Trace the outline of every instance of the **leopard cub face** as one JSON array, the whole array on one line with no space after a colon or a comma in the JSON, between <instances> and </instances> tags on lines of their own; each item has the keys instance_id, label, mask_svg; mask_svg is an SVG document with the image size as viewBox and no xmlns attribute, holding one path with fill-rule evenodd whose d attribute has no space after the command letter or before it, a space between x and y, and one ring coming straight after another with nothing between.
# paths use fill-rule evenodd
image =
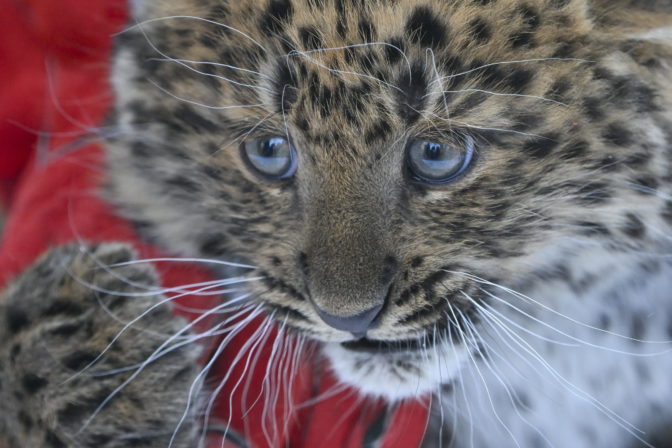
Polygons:
<instances>
[{"instance_id":1,"label":"leopard cub face","mask_svg":"<svg viewBox=\"0 0 672 448\"><path fill-rule=\"evenodd\" d=\"M114 120L120 131L108 145L112 195L147 238L180 254L245 263L253 266L250 300L261 302L280 324L320 342L337 375L366 393L396 399L423 393L454 377L472 349L463 338L478 322L476 312L491 283L508 285L529 281L541 267L560 263L579 241L602 245L643 247L652 241L646 227L669 228L672 220L670 200L633 189L631 184L656 186L671 162L660 149L671 137L664 133L666 99L655 91L657 76L635 46L628 47L597 24L586 0L551 0L449 1L261 0L234 2L220 0L138 1L135 24L118 37L113 78L117 99Z\"/></svg>"}]
</instances>

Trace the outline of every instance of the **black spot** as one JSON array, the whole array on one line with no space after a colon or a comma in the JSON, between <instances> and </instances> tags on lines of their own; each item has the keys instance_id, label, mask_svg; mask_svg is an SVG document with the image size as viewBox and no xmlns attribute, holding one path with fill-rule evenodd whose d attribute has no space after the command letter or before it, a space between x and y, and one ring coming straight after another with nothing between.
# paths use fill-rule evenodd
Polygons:
<instances>
[{"instance_id":1,"label":"black spot","mask_svg":"<svg viewBox=\"0 0 672 448\"><path fill-rule=\"evenodd\" d=\"M608 315L603 313L599 316L599 320L597 326L599 329L607 331L611 328L611 319Z\"/></svg>"},{"instance_id":2,"label":"black spot","mask_svg":"<svg viewBox=\"0 0 672 448\"><path fill-rule=\"evenodd\" d=\"M507 75L496 65L486 63L476 58L469 66L469 71L475 72L473 76L478 76L481 80L480 88L494 88L499 86L506 77Z\"/></svg>"},{"instance_id":3,"label":"black spot","mask_svg":"<svg viewBox=\"0 0 672 448\"><path fill-rule=\"evenodd\" d=\"M20 342L15 342L12 346L10 350L10 361L15 362L17 357L21 354L22 350L22 346L21 346Z\"/></svg>"},{"instance_id":4,"label":"black spot","mask_svg":"<svg viewBox=\"0 0 672 448\"><path fill-rule=\"evenodd\" d=\"M516 115L513 119L513 123L512 129L518 131L524 132L529 131L540 126L543 122L543 118L541 114L529 112L521 112Z\"/></svg>"},{"instance_id":5,"label":"black spot","mask_svg":"<svg viewBox=\"0 0 672 448\"><path fill-rule=\"evenodd\" d=\"M428 276L420 283L420 287L424 290L429 299L432 294L432 288L438 283L450 276L450 274L444 270L440 270L435 272Z\"/></svg>"},{"instance_id":6,"label":"black spot","mask_svg":"<svg viewBox=\"0 0 672 448\"><path fill-rule=\"evenodd\" d=\"M80 330L82 326L81 322L76 322L74 323L70 323L61 325L49 331L50 335L57 336L66 337L71 336Z\"/></svg>"},{"instance_id":7,"label":"black spot","mask_svg":"<svg viewBox=\"0 0 672 448\"><path fill-rule=\"evenodd\" d=\"M566 160L570 160L582 157L587 153L589 146L587 142L583 140L579 140L577 141L571 142L566 145L561 149L560 154L561 159Z\"/></svg>"},{"instance_id":8,"label":"black spot","mask_svg":"<svg viewBox=\"0 0 672 448\"><path fill-rule=\"evenodd\" d=\"M276 266L281 266L282 264L282 260L276 256L272 256L270 260L273 265Z\"/></svg>"},{"instance_id":9,"label":"black spot","mask_svg":"<svg viewBox=\"0 0 672 448\"><path fill-rule=\"evenodd\" d=\"M397 93L397 97L399 109L399 115L409 124L415 122L420 115L420 112L424 109L426 101L425 96L427 92L427 84L422 64L414 64L409 71L402 75L398 83L401 91Z\"/></svg>"},{"instance_id":10,"label":"black spot","mask_svg":"<svg viewBox=\"0 0 672 448\"><path fill-rule=\"evenodd\" d=\"M625 159L624 163L631 168L639 168L647 164L651 158L649 154L644 152L638 153L632 155Z\"/></svg>"},{"instance_id":11,"label":"black spot","mask_svg":"<svg viewBox=\"0 0 672 448\"><path fill-rule=\"evenodd\" d=\"M199 36L198 41L204 46L208 48L212 49L216 48L218 44L218 40L214 35L205 33Z\"/></svg>"},{"instance_id":12,"label":"black spot","mask_svg":"<svg viewBox=\"0 0 672 448\"><path fill-rule=\"evenodd\" d=\"M84 368L92 362L98 357L98 354L93 352L75 352L74 354L64 357L60 362L67 368L73 370L80 370Z\"/></svg>"},{"instance_id":13,"label":"black spot","mask_svg":"<svg viewBox=\"0 0 672 448\"><path fill-rule=\"evenodd\" d=\"M324 46L317 30L317 29L311 26L307 26L305 27L301 27L298 29L299 37L305 49L309 50L314 49L320 48Z\"/></svg>"},{"instance_id":14,"label":"black spot","mask_svg":"<svg viewBox=\"0 0 672 448\"><path fill-rule=\"evenodd\" d=\"M563 102L565 98L564 97L571 87L571 84L569 80L565 78L560 78L553 82L553 83L545 95L549 99L556 101Z\"/></svg>"},{"instance_id":15,"label":"black spot","mask_svg":"<svg viewBox=\"0 0 672 448\"><path fill-rule=\"evenodd\" d=\"M536 10L529 5L524 5L518 8L519 13L523 18L523 20L526 26L531 29L537 29L541 23L541 19Z\"/></svg>"},{"instance_id":16,"label":"black spot","mask_svg":"<svg viewBox=\"0 0 672 448\"><path fill-rule=\"evenodd\" d=\"M17 417L18 417L19 423L23 426L24 430L28 431L32 430L33 422L31 418L24 410L20 410Z\"/></svg>"},{"instance_id":17,"label":"black spot","mask_svg":"<svg viewBox=\"0 0 672 448\"><path fill-rule=\"evenodd\" d=\"M183 192L190 193L196 193L200 191L200 186L197 182L190 178L183 175L177 175L163 181L168 185L175 187Z\"/></svg>"},{"instance_id":18,"label":"black spot","mask_svg":"<svg viewBox=\"0 0 672 448\"><path fill-rule=\"evenodd\" d=\"M373 42L374 40L375 28L371 21L364 19L360 19L358 26L358 30L360 35L364 42Z\"/></svg>"},{"instance_id":19,"label":"black spot","mask_svg":"<svg viewBox=\"0 0 672 448\"><path fill-rule=\"evenodd\" d=\"M533 158L539 159L543 158L547 156L557 147L559 135L552 134L541 138L530 141L523 146L523 152Z\"/></svg>"},{"instance_id":20,"label":"black spot","mask_svg":"<svg viewBox=\"0 0 672 448\"><path fill-rule=\"evenodd\" d=\"M388 43L391 45L385 45L385 54L387 58L390 63L395 63L399 61L402 57L404 49L403 41L401 37L397 37L390 39Z\"/></svg>"},{"instance_id":21,"label":"black spot","mask_svg":"<svg viewBox=\"0 0 672 448\"><path fill-rule=\"evenodd\" d=\"M647 175L643 175L634 179L633 182L637 187L643 187L643 189L636 188L636 191L642 194L649 194L656 193L653 191L658 188L659 184L657 180L652 176Z\"/></svg>"},{"instance_id":22,"label":"black spot","mask_svg":"<svg viewBox=\"0 0 672 448\"><path fill-rule=\"evenodd\" d=\"M290 0L270 0L269 5L266 12L262 18L260 25L261 29L267 32L276 33L282 31L282 26L281 22L288 20L293 13L293 8Z\"/></svg>"},{"instance_id":23,"label":"black spot","mask_svg":"<svg viewBox=\"0 0 672 448\"><path fill-rule=\"evenodd\" d=\"M605 130L601 136L608 142L615 145L623 147L627 146L631 144L633 139L632 133L621 124L615 123L611 123Z\"/></svg>"},{"instance_id":24,"label":"black spot","mask_svg":"<svg viewBox=\"0 0 672 448\"><path fill-rule=\"evenodd\" d=\"M113 390L105 387L101 389L80 398L73 402L70 402L58 411L57 416L57 420L59 424L71 427L79 424L97 408L103 401L109 397Z\"/></svg>"},{"instance_id":25,"label":"black spot","mask_svg":"<svg viewBox=\"0 0 672 448\"><path fill-rule=\"evenodd\" d=\"M589 236L607 236L612 233L602 224L590 221L583 221L581 222L577 222L576 225L585 229L582 233Z\"/></svg>"},{"instance_id":26,"label":"black spot","mask_svg":"<svg viewBox=\"0 0 672 448\"><path fill-rule=\"evenodd\" d=\"M407 21L405 29L411 40L418 42L424 47L433 47L438 46L444 43L447 37L447 30L444 24L433 13L429 7L425 6L418 6Z\"/></svg>"},{"instance_id":27,"label":"black spot","mask_svg":"<svg viewBox=\"0 0 672 448\"><path fill-rule=\"evenodd\" d=\"M635 215L629 212L626 216L626 222L623 226L622 229L625 234L633 238L641 238L645 233L645 227L640 218Z\"/></svg>"},{"instance_id":28,"label":"black spot","mask_svg":"<svg viewBox=\"0 0 672 448\"><path fill-rule=\"evenodd\" d=\"M532 71L526 70L516 70L511 73L504 78L504 83L515 93L523 93L533 79L534 77Z\"/></svg>"},{"instance_id":29,"label":"black spot","mask_svg":"<svg viewBox=\"0 0 672 448\"><path fill-rule=\"evenodd\" d=\"M666 204L661 213L662 218L668 223L672 223L672 200L667 200Z\"/></svg>"},{"instance_id":30,"label":"black spot","mask_svg":"<svg viewBox=\"0 0 672 448\"><path fill-rule=\"evenodd\" d=\"M532 34L527 31L523 31L512 34L509 39L513 48L518 48L530 45L532 41Z\"/></svg>"},{"instance_id":31,"label":"black spot","mask_svg":"<svg viewBox=\"0 0 672 448\"><path fill-rule=\"evenodd\" d=\"M389 136L391 129L390 125L385 121L380 121L375 123L372 127L368 129L365 135L365 141L368 145L372 145L377 141L382 141L386 140Z\"/></svg>"},{"instance_id":32,"label":"black spot","mask_svg":"<svg viewBox=\"0 0 672 448\"><path fill-rule=\"evenodd\" d=\"M407 303L412 296L411 295L410 290L406 289L401 293L399 297L394 303L398 306L402 306Z\"/></svg>"},{"instance_id":33,"label":"black spot","mask_svg":"<svg viewBox=\"0 0 672 448\"><path fill-rule=\"evenodd\" d=\"M227 239L226 235L222 233L210 233L202 237L200 244L200 248L201 252L208 255L221 256L225 254L225 250Z\"/></svg>"},{"instance_id":34,"label":"black spot","mask_svg":"<svg viewBox=\"0 0 672 448\"><path fill-rule=\"evenodd\" d=\"M296 87L296 76L287 63L283 60L277 67L274 81L275 81L276 88L274 94L274 101L277 106L277 111L280 113L287 112L294 104L298 98Z\"/></svg>"},{"instance_id":35,"label":"black spot","mask_svg":"<svg viewBox=\"0 0 672 448\"><path fill-rule=\"evenodd\" d=\"M27 326L28 326L30 322L28 316L24 311L19 309L16 305L10 305L7 309L6 313L6 317L7 327L11 333L16 334Z\"/></svg>"},{"instance_id":36,"label":"black spot","mask_svg":"<svg viewBox=\"0 0 672 448\"><path fill-rule=\"evenodd\" d=\"M419 256L417 256L412 259L410 264L412 268L416 268L422 265L423 261L424 261L423 257Z\"/></svg>"},{"instance_id":37,"label":"black spot","mask_svg":"<svg viewBox=\"0 0 672 448\"><path fill-rule=\"evenodd\" d=\"M387 256L383 263L383 268L380 276L380 280L383 285L389 284L392 280L397 271L398 267L398 262L394 256Z\"/></svg>"},{"instance_id":38,"label":"black spot","mask_svg":"<svg viewBox=\"0 0 672 448\"><path fill-rule=\"evenodd\" d=\"M454 107L453 112L454 116L463 116L487 100L488 96L485 92L475 92L466 96L466 98L460 102Z\"/></svg>"},{"instance_id":39,"label":"black spot","mask_svg":"<svg viewBox=\"0 0 672 448\"><path fill-rule=\"evenodd\" d=\"M481 18L475 18L470 24L471 32L473 39L479 42L487 42L490 38L492 34L489 26L487 22Z\"/></svg>"},{"instance_id":40,"label":"black spot","mask_svg":"<svg viewBox=\"0 0 672 448\"><path fill-rule=\"evenodd\" d=\"M51 430L47 430L45 437L45 442L48 448L67 448L67 445Z\"/></svg>"},{"instance_id":41,"label":"black spot","mask_svg":"<svg viewBox=\"0 0 672 448\"><path fill-rule=\"evenodd\" d=\"M604 114L602 106L602 99L592 97L588 97L583 100L583 107L585 112L588 117L594 121L598 121L604 118Z\"/></svg>"},{"instance_id":42,"label":"black spot","mask_svg":"<svg viewBox=\"0 0 672 448\"><path fill-rule=\"evenodd\" d=\"M556 58L570 58L576 55L577 49L577 44L574 42L562 42L557 48L551 56L551 57ZM557 18L560 19L560 17Z\"/></svg>"},{"instance_id":43,"label":"black spot","mask_svg":"<svg viewBox=\"0 0 672 448\"><path fill-rule=\"evenodd\" d=\"M48 380L42 377L29 373L24 375L22 379L22 386L25 391L29 394L34 394L48 385Z\"/></svg>"},{"instance_id":44,"label":"black spot","mask_svg":"<svg viewBox=\"0 0 672 448\"><path fill-rule=\"evenodd\" d=\"M63 300L57 300L52 303L43 313L44 316L52 316L61 314L69 316L76 316L82 314L84 311L82 307L77 303Z\"/></svg>"},{"instance_id":45,"label":"black spot","mask_svg":"<svg viewBox=\"0 0 672 448\"><path fill-rule=\"evenodd\" d=\"M296 124L297 127L304 132L308 132L310 129L309 121L303 118L297 121Z\"/></svg>"}]
</instances>

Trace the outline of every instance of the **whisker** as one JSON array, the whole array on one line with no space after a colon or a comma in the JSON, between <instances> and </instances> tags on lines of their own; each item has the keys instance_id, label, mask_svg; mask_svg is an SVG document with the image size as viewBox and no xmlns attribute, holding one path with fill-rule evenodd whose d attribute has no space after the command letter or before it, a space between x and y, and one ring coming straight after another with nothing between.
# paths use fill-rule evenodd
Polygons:
<instances>
[{"instance_id":1,"label":"whisker","mask_svg":"<svg viewBox=\"0 0 672 448\"><path fill-rule=\"evenodd\" d=\"M560 61L569 62L575 62L594 63L594 61L584 59L574 58L554 58L534 58L517 60L503 61L492 63L485 64L466 71L460 72L455 74L447 75L441 78L441 80L454 78L462 76L493 66L515 64L535 62Z\"/></svg>"},{"instance_id":2,"label":"whisker","mask_svg":"<svg viewBox=\"0 0 672 448\"><path fill-rule=\"evenodd\" d=\"M473 356L471 350L467 349L467 354L480 378L486 392L486 395L488 399L495 418L509 435L517 447L521 448L520 444L510 429L506 425L497 412L494 403L490 390L484 377ZM466 324L466 318L459 308L456 310L465 324L465 328L469 328ZM463 332L461 335L464 345L468 348L470 346ZM476 351L481 352L475 340L472 339L471 343ZM449 302L449 307L452 311L453 307Z\"/></svg>"},{"instance_id":3,"label":"whisker","mask_svg":"<svg viewBox=\"0 0 672 448\"><path fill-rule=\"evenodd\" d=\"M164 350L156 354L154 361L182 347L206 338L222 335L230 332L231 328L225 327L230 323L245 315L253 310L254 306L249 304L239 305L232 310L226 309L218 310L217 313L224 312L229 315L226 319L218 323L206 331L188 336L176 338L182 341L168 347ZM97 377L100 376L108 376L127 371L134 370L143 366L143 362L134 365L106 371L87 373L87 376ZM238 311L234 314L231 314L233 311ZM169 335L159 335L162 336L171 336Z\"/></svg>"},{"instance_id":4,"label":"whisker","mask_svg":"<svg viewBox=\"0 0 672 448\"><path fill-rule=\"evenodd\" d=\"M608 418L649 447L651 446L634 432L645 433L632 424L591 395L569 381L565 378L546 361L529 343L513 332L494 316L490 316L493 322L497 324L511 340L530 356L541 364L551 376L555 380L566 390L573 395L589 404L599 411ZM473 301L474 305L478 306L476 301Z\"/></svg>"},{"instance_id":5,"label":"whisker","mask_svg":"<svg viewBox=\"0 0 672 448\"><path fill-rule=\"evenodd\" d=\"M212 24L229 30L239 34L248 39L264 51L267 52L269 51L257 41L247 34L235 28L225 24L212 20L196 16L184 15L174 15L172 16L166 16L144 20L133 25L113 35L114 36L120 35L136 28L141 28L147 24L175 19L183 19L200 21Z\"/></svg>"},{"instance_id":6,"label":"whisker","mask_svg":"<svg viewBox=\"0 0 672 448\"><path fill-rule=\"evenodd\" d=\"M493 375L503 387L516 414L523 422L540 436L549 446L553 447L555 446L538 427L534 425L526 418L521 414L511 392L511 387L510 383L506 382L502 376L498 373L490 361L489 361L487 355L482 358L483 362ZM475 341L477 338L477 330L473 323L469 320L465 319L464 322L469 332ZM494 353L493 347L485 341L482 337L478 337L478 340L488 348L488 354Z\"/></svg>"},{"instance_id":7,"label":"whisker","mask_svg":"<svg viewBox=\"0 0 672 448\"><path fill-rule=\"evenodd\" d=\"M225 81L238 86L261 90L271 93L274 91L266 87L250 84L243 83L230 78L212 73L205 72L194 68L189 66L185 61L187 61L191 63L198 64L199 62L185 60L166 57L164 58L151 58L147 60L151 60L163 62L172 62L177 63L181 66L186 67L191 71L204 76L213 78ZM199 64L207 64L203 62ZM216 63L210 63L214 65Z\"/></svg>"},{"instance_id":8,"label":"whisker","mask_svg":"<svg viewBox=\"0 0 672 448\"><path fill-rule=\"evenodd\" d=\"M653 344L662 344L667 345L672 343L672 341L650 341L637 339L584 323L561 313L544 304L521 293L501 285L489 281L472 274L456 271L445 270L445 272L464 276L478 283L484 284L498 288L522 300L526 300L537 305L550 312L569 321L582 327L586 328L607 334L623 339L640 343Z\"/></svg>"},{"instance_id":9,"label":"whisker","mask_svg":"<svg viewBox=\"0 0 672 448\"><path fill-rule=\"evenodd\" d=\"M400 92L403 92L403 90L396 86L374 76L363 73L356 72L345 70L334 69L327 66L321 63L307 55L305 51L293 50L286 55L289 57L297 54L302 56L309 61L315 65L328 71L333 74L337 74L352 75L363 78L372 80L385 86L393 89Z\"/></svg>"},{"instance_id":10,"label":"whisker","mask_svg":"<svg viewBox=\"0 0 672 448\"><path fill-rule=\"evenodd\" d=\"M132 381L143 371L146 366L154 360L154 356L179 336L193 327L213 313L221 308L226 306L226 304L222 304L199 316L189 323L179 331L162 343L143 364L138 370L108 395L85 422L77 433L78 434L85 430L92 421L109 402L127 385ZM119 336L117 335L104 351L107 351L109 348ZM261 308L261 303L257 308ZM89 367L87 365L83 370ZM137 317L134 321L138 321ZM143 315L146 315L146 311ZM247 294L248 296L252 294Z\"/></svg>"},{"instance_id":11,"label":"whisker","mask_svg":"<svg viewBox=\"0 0 672 448\"><path fill-rule=\"evenodd\" d=\"M219 360L219 357L228 343L244 327L261 313L262 304L259 304L251 314L237 325L237 331L233 331L222 340L208 362L199 373L190 386L184 411L180 419L177 424L167 448L171 448L178 433L189 413L193 399L193 395L196 388L200 386L201 380L211 369L215 362ZM233 369L244 352L247 346L247 343L241 350L229 369ZM265 324L271 321L269 317L265 317ZM253 336L250 340L253 340L256 331Z\"/></svg>"},{"instance_id":12,"label":"whisker","mask_svg":"<svg viewBox=\"0 0 672 448\"><path fill-rule=\"evenodd\" d=\"M453 94L460 93L465 93L474 92L483 93L494 96L511 97L515 97L535 99L567 107L567 104L559 101L544 97L540 96L523 94L511 93L503 93L497 92L474 88L465 88L467 89L453 90L443 90L442 93L449 93ZM431 94L427 94L423 97L429 96Z\"/></svg>"},{"instance_id":13,"label":"whisker","mask_svg":"<svg viewBox=\"0 0 672 448\"><path fill-rule=\"evenodd\" d=\"M265 331L272 322L272 315L265 317L263 322L255 331L240 349L229 366L229 370L218 386L212 393L205 412L205 421L203 427L204 431L207 427L214 403L240 359L244 358L245 352L253 345L256 347L262 340L258 338L258 334ZM228 344L237 333L232 333L224 338L211 358L199 375L201 377L205 375L212 367ZM174 435L177 434L182 421L187 417L192 399L194 382L190 390L189 395L182 420L175 429ZM263 304L260 304L255 310L256 314L252 314L242 321L238 328L242 328L250 322L260 314ZM253 348L248 355L248 362L253 350ZM227 433L230 423L230 418L227 424ZM205 431L200 437L205 438Z\"/></svg>"},{"instance_id":14,"label":"whisker","mask_svg":"<svg viewBox=\"0 0 672 448\"><path fill-rule=\"evenodd\" d=\"M267 75L260 72L227 64L223 63L214 62L208 61L201 61L185 59L171 58L151 58L148 60L165 61L176 61L200 65L208 65L220 67L243 72L253 74L268 80L272 80L272 78Z\"/></svg>"},{"instance_id":15,"label":"whisker","mask_svg":"<svg viewBox=\"0 0 672 448\"><path fill-rule=\"evenodd\" d=\"M208 109L215 110L239 109L248 108L262 108L268 105L265 103L261 103L245 105L238 105L216 106L204 104L196 101L183 98L177 95L162 87L157 83L151 79L146 80L164 93L179 101L194 105Z\"/></svg>"}]
</instances>

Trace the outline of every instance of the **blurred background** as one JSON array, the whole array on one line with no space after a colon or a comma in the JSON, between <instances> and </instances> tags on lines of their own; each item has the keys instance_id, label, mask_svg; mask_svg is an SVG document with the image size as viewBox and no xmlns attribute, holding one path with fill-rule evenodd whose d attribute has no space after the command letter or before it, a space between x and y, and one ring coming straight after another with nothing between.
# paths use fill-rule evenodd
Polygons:
<instances>
[{"instance_id":1,"label":"blurred background","mask_svg":"<svg viewBox=\"0 0 672 448\"><path fill-rule=\"evenodd\" d=\"M126 0L0 0L0 124L0 234L13 198L23 174L34 160L38 150L58 146L54 140L67 137L71 140L87 133L87 127L99 127L101 115L108 104L109 98L106 83L112 35L121 29L126 20Z\"/></svg>"}]
</instances>

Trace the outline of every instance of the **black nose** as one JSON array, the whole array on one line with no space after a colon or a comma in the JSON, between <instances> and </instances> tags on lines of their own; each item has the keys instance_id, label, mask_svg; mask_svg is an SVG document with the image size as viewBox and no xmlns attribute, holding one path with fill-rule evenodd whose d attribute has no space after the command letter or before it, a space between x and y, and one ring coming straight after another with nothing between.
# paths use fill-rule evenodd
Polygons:
<instances>
[{"instance_id":1,"label":"black nose","mask_svg":"<svg viewBox=\"0 0 672 448\"><path fill-rule=\"evenodd\" d=\"M316 307L318 313L322 320L330 326L339 330L351 332L356 337L361 338L365 336L367 331L371 326L373 322L381 311L383 303L363 312L353 316L349 316L345 317L341 316L336 316L325 312Z\"/></svg>"}]
</instances>

